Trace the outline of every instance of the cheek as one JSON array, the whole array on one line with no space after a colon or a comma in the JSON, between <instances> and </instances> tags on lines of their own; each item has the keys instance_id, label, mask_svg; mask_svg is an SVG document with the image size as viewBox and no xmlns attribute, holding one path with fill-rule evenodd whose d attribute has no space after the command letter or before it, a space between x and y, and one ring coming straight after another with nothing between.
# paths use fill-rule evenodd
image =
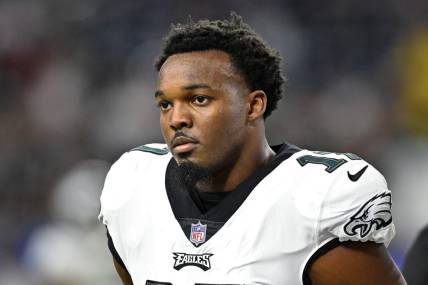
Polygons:
<instances>
[{"instance_id":1,"label":"cheek","mask_svg":"<svg viewBox=\"0 0 428 285\"><path fill-rule=\"evenodd\" d=\"M228 134L235 134L237 135L236 131L242 131L244 126L245 126L245 121L246 119L243 106L241 105L235 104L237 105L231 105L229 108L225 109L219 110L219 117L221 117L222 123L224 127L224 132Z\"/></svg>"},{"instance_id":2,"label":"cheek","mask_svg":"<svg viewBox=\"0 0 428 285\"><path fill-rule=\"evenodd\" d=\"M159 119L160 125L160 129L163 136L166 142L169 134L169 125L165 116L160 115L160 121Z\"/></svg>"},{"instance_id":3,"label":"cheek","mask_svg":"<svg viewBox=\"0 0 428 285\"><path fill-rule=\"evenodd\" d=\"M243 116L242 109L238 111L238 108L233 107L229 108L216 108L216 110L204 117L204 122L201 131L205 133L208 139L209 136L209 143L217 145L218 147L222 149L229 144L233 142L239 138L241 133L244 131L245 121L245 116Z\"/></svg>"}]
</instances>

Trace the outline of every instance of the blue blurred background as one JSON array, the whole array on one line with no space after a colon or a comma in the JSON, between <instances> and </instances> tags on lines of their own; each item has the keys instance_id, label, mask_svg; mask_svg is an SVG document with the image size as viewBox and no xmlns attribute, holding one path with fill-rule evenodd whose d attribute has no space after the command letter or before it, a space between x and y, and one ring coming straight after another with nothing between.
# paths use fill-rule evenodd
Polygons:
<instances>
[{"instance_id":1,"label":"blue blurred background","mask_svg":"<svg viewBox=\"0 0 428 285\"><path fill-rule=\"evenodd\" d=\"M189 14L195 18L227 18L231 10L236 11L273 47L285 57L283 67L288 80L285 97L272 117L268 119L268 136L272 144L286 140L305 148L356 153L369 161L384 174L393 193L393 207L397 234L389 249L399 266L417 233L428 221L428 4L426 0L329 1L270 0L260 1L121 1L12 0L0 2L0 285L68 285L119 284L107 249L103 226L97 220L100 193L105 175L111 163L123 152L138 145L162 140L158 127L158 112L153 99L157 76L153 64L171 22L186 21Z\"/></svg>"}]
</instances>

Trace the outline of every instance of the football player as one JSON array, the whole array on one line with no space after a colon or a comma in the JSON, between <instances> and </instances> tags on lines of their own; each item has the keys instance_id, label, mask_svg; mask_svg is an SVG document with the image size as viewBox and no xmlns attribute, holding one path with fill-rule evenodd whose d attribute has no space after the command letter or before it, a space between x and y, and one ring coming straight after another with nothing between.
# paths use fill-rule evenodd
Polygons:
<instances>
[{"instance_id":1,"label":"football player","mask_svg":"<svg viewBox=\"0 0 428 285\"><path fill-rule=\"evenodd\" d=\"M269 147L265 134L265 120L275 108L282 95L283 78L280 69L280 56L273 50L238 16L233 14L229 20L213 21L205 20L172 26L156 66L159 73L158 88L154 96L160 111L160 127L166 144L148 144L128 151L112 167L107 176L101 199L101 218L108 231L109 247L113 255L116 268L124 284L170 284L179 285L202 284L260 284L397 285L406 283L385 249L395 233L391 213L391 194L382 175L369 164L355 155L305 150L288 143Z\"/></svg>"}]
</instances>

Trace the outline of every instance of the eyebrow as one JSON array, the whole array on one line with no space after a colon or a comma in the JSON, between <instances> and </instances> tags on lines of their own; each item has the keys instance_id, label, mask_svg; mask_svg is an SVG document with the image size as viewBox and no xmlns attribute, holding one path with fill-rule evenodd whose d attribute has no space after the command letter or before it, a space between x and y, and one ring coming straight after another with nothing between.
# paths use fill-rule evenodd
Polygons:
<instances>
[{"instance_id":1,"label":"eyebrow","mask_svg":"<svg viewBox=\"0 0 428 285\"><path fill-rule=\"evenodd\" d=\"M156 98L161 96L165 94L161 91L159 90L158 89L155 93L154 97Z\"/></svg>"},{"instance_id":2,"label":"eyebrow","mask_svg":"<svg viewBox=\"0 0 428 285\"><path fill-rule=\"evenodd\" d=\"M191 90L204 88L205 89L212 89L211 86L210 86L206 84L192 84L188 85L181 88L187 91L189 91ZM164 95L164 92L160 90L157 90L155 93L154 97L156 98Z\"/></svg>"},{"instance_id":3,"label":"eyebrow","mask_svg":"<svg viewBox=\"0 0 428 285\"><path fill-rule=\"evenodd\" d=\"M208 89L212 89L209 85L205 84L193 84L183 87L183 89L188 90L198 89L203 88Z\"/></svg>"}]
</instances>

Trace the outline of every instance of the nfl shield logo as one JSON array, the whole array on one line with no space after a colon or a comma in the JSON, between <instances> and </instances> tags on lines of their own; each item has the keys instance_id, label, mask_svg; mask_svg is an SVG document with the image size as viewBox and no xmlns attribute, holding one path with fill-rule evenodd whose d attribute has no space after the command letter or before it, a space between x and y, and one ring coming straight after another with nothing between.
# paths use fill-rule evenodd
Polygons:
<instances>
[{"instance_id":1,"label":"nfl shield logo","mask_svg":"<svg viewBox=\"0 0 428 285\"><path fill-rule=\"evenodd\" d=\"M199 220L197 224L191 224L191 230L190 237L190 241L196 245L197 246L200 244L204 243L206 238L206 233L207 225L203 225Z\"/></svg>"}]
</instances>

